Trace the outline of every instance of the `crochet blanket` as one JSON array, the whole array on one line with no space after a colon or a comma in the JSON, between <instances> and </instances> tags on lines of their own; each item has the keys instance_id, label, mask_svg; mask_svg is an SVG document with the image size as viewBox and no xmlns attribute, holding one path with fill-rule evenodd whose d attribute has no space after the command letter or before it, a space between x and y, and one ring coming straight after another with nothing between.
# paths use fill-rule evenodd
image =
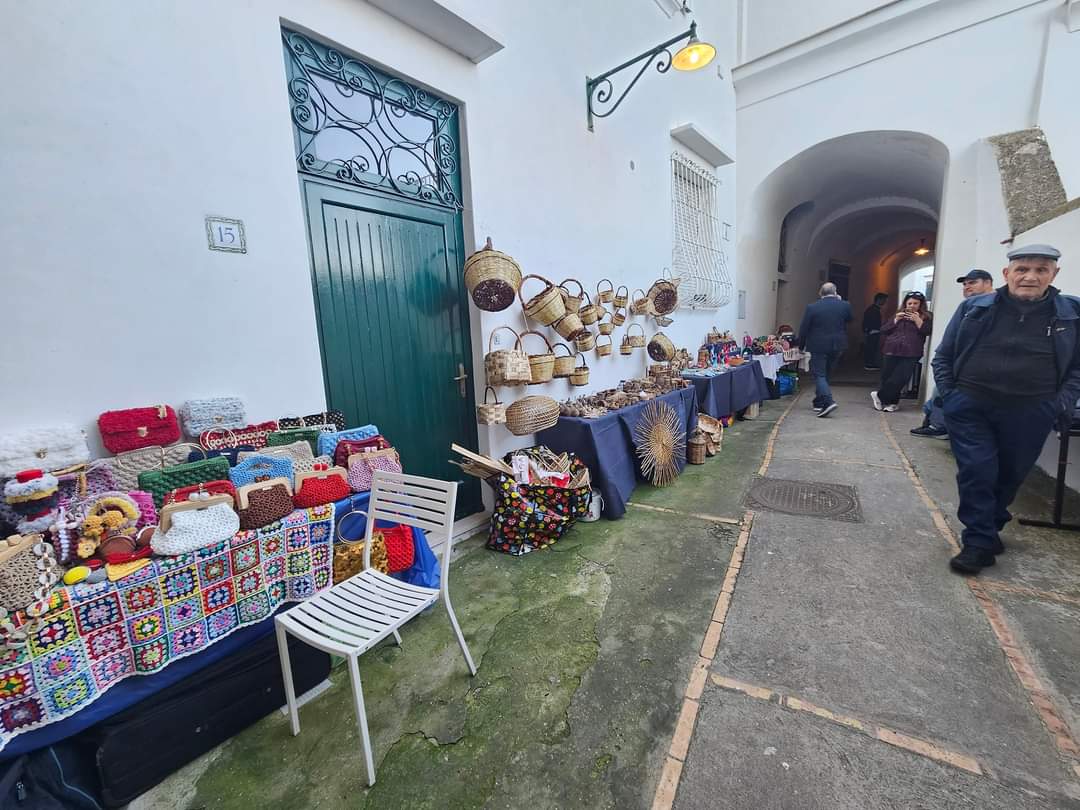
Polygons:
<instances>
[{"instance_id":1,"label":"crochet blanket","mask_svg":"<svg viewBox=\"0 0 1080 810\"><path fill-rule=\"evenodd\" d=\"M0 749L17 734L63 719L81 710L125 678L159 671L176 659L195 654L239 628L268 618L281 603L306 599L331 585L334 506L330 505L295 511L279 522L255 531L240 531L229 540L194 553L153 559L150 565L118 581L61 588L53 592L51 608L24 648L0 653Z\"/></svg>"}]
</instances>

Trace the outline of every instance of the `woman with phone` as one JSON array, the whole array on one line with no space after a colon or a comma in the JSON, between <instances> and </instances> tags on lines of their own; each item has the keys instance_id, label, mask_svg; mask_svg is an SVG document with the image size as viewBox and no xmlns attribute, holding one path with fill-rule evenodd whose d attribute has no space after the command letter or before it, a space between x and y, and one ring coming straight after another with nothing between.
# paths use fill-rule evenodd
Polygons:
<instances>
[{"instance_id":1,"label":"woman with phone","mask_svg":"<svg viewBox=\"0 0 1080 810\"><path fill-rule=\"evenodd\" d=\"M875 410L891 412L897 411L901 391L911 377L916 364L923 355L924 344L932 329L931 317L923 293L915 291L905 294L899 312L881 328L883 361L879 389L870 393Z\"/></svg>"}]
</instances>

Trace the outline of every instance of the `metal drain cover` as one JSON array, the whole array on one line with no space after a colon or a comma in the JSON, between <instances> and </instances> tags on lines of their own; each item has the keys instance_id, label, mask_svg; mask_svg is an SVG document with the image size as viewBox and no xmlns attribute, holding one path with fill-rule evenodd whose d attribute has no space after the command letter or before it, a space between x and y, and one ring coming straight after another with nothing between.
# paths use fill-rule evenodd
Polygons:
<instances>
[{"instance_id":1,"label":"metal drain cover","mask_svg":"<svg viewBox=\"0 0 1080 810\"><path fill-rule=\"evenodd\" d=\"M851 522L862 522L863 519L856 489L852 486L830 483L799 481L762 477L752 483L746 498L746 505L750 508L762 509L794 515L809 516Z\"/></svg>"}]
</instances>

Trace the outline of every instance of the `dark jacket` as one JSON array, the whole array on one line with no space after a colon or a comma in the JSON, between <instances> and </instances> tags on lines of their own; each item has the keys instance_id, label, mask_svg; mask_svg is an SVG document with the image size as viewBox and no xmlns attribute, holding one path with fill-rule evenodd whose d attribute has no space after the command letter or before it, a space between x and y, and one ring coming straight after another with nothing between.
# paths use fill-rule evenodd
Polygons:
<instances>
[{"instance_id":1,"label":"dark jacket","mask_svg":"<svg viewBox=\"0 0 1080 810\"><path fill-rule=\"evenodd\" d=\"M864 334L881 331L882 319L881 307L871 304L864 312L862 322L862 330Z\"/></svg>"},{"instance_id":2,"label":"dark jacket","mask_svg":"<svg viewBox=\"0 0 1080 810\"><path fill-rule=\"evenodd\" d=\"M808 305L799 328L799 346L813 354L822 354L842 351L848 348L847 325L853 318L850 304L837 297L826 297Z\"/></svg>"},{"instance_id":3,"label":"dark jacket","mask_svg":"<svg viewBox=\"0 0 1080 810\"><path fill-rule=\"evenodd\" d=\"M940 395L947 396L955 387L957 378L975 346L982 337L1000 305L997 291L964 300L950 321L935 354L932 364L935 379ZM1055 304L1055 315L1051 322L1058 387L1058 405L1065 423L1070 420L1080 393L1080 298L1060 294L1055 288L1051 288Z\"/></svg>"},{"instance_id":4,"label":"dark jacket","mask_svg":"<svg viewBox=\"0 0 1080 810\"><path fill-rule=\"evenodd\" d=\"M884 340L882 346L882 354L903 357L921 357L923 353L925 340L932 330L932 323L929 315L924 315L922 327L918 327L911 321L904 319L897 321L891 318L881 329Z\"/></svg>"}]
</instances>

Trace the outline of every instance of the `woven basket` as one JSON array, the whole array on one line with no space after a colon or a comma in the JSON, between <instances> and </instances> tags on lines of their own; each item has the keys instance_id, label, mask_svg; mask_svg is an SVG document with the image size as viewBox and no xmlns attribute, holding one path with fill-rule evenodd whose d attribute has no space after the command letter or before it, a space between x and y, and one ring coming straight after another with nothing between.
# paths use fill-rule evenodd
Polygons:
<instances>
[{"instance_id":1,"label":"woven basket","mask_svg":"<svg viewBox=\"0 0 1080 810\"><path fill-rule=\"evenodd\" d=\"M621 326L625 323L627 316L625 310L616 309L612 316L612 322L615 327Z\"/></svg>"},{"instance_id":2,"label":"woven basket","mask_svg":"<svg viewBox=\"0 0 1080 810\"><path fill-rule=\"evenodd\" d=\"M627 327L626 334L632 348L645 348L646 344L646 339L644 335L644 331L640 324L632 324ZM641 332L641 334L630 334L630 329L635 327L637 327Z\"/></svg>"},{"instance_id":3,"label":"woven basket","mask_svg":"<svg viewBox=\"0 0 1080 810\"><path fill-rule=\"evenodd\" d=\"M597 285L597 301L603 303L609 303L613 301L614 295L614 286L610 280L605 278L600 281ZM602 289L601 287L606 281L607 289Z\"/></svg>"},{"instance_id":4,"label":"woven basket","mask_svg":"<svg viewBox=\"0 0 1080 810\"><path fill-rule=\"evenodd\" d=\"M597 301L595 304L596 311L598 320L604 318L608 313L608 309L604 306L603 302Z\"/></svg>"},{"instance_id":5,"label":"woven basket","mask_svg":"<svg viewBox=\"0 0 1080 810\"><path fill-rule=\"evenodd\" d=\"M624 285L620 285L615 294L612 302L616 308L624 308L628 305L629 299L629 292L628 287Z\"/></svg>"},{"instance_id":6,"label":"woven basket","mask_svg":"<svg viewBox=\"0 0 1080 810\"><path fill-rule=\"evenodd\" d=\"M520 334L523 341L526 335L536 335L544 341L547 351L541 353L528 355L528 360L531 371L531 377L530 384L536 384L548 382L552 379L554 370L555 358L550 344L542 333L530 330Z\"/></svg>"},{"instance_id":7,"label":"woven basket","mask_svg":"<svg viewBox=\"0 0 1080 810\"><path fill-rule=\"evenodd\" d=\"M478 251L468 258L464 265L464 274L465 282L474 303L479 309L494 312L506 309L513 301L523 280L519 265L512 257L493 249L491 238L488 237L484 248Z\"/></svg>"},{"instance_id":8,"label":"woven basket","mask_svg":"<svg viewBox=\"0 0 1080 810\"><path fill-rule=\"evenodd\" d=\"M569 312L555 324L554 328L559 335L569 340L576 338L581 332L585 331L585 327L582 323L580 317L575 312Z\"/></svg>"},{"instance_id":9,"label":"woven basket","mask_svg":"<svg viewBox=\"0 0 1080 810\"><path fill-rule=\"evenodd\" d=\"M675 347L672 341L665 335L661 331L651 338L648 343L647 350L650 357L658 362L669 361L675 356Z\"/></svg>"},{"instance_id":10,"label":"woven basket","mask_svg":"<svg viewBox=\"0 0 1080 810\"><path fill-rule=\"evenodd\" d=\"M533 395L525 397L516 401L507 408L506 417L507 428L515 435L528 435L553 426L558 422L559 414L559 406L557 401L549 397Z\"/></svg>"},{"instance_id":11,"label":"woven basket","mask_svg":"<svg viewBox=\"0 0 1080 810\"><path fill-rule=\"evenodd\" d=\"M553 352L560 347L566 350L566 356L555 355L553 378L568 378L572 372L576 364L576 360L575 355L565 343L560 342L553 345Z\"/></svg>"},{"instance_id":12,"label":"woven basket","mask_svg":"<svg viewBox=\"0 0 1080 810\"><path fill-rule=\"evenodd\" d=\"M588 384L589 378L589 369L582 354L577 355L581 358L580 365L576 366L570 377L571 384L578 386L584 386Z\"/></svg>"},{"instance_id":13,"label":"woven basket","mask_svg":"<svg viewBox=\"0 0 1080 810\"><path fill-rule=\"evenodd\" d=\"M587 330L575 339L574 343L575 347L578 352L586 352L592 350L596 344L594 335Z\"/></svg>"},{"instance_id":14,"label":"woven basket","mask_svg":"<svg viewBox=\"0 0 1080 810\"><path fill-rule=\"evenodd\" d=\"M546 326L551 325L564 316L566 312L562 297L558 288L546 279L538 275L530 274L522 277L522 284L518 290L518 295L521 300L526 316ZM526 302L522 294L525 281L530 278L534 278L544 283L544 289Z\"/></svg>"},{"instance_id":15,"label":"woven basket","mask_svg":"<svg viewBox=\"0 0 1080 810\"><path fill-rule=\"evenodd\" d=\"M578 314L581 320L584 325L590 325L594 324L598 321L600 316L597 308L590 300L588 294L583 291L582 296L585 303L580 308Z\"/></svg>"},{"instance_id":16,"label":"woven basket","mask_svg":"<svg viewBox=\"0 0 1080 810\"><path fill-rule=\"evenodd\" d=\"M608 344L603 344L597 341L595 348L597 355L601 357L611 356L613 349L613 339L608 335Z\"/></svg>"},{"instance_id":17,"label":"woven basket","mask_svg":"<svg viewBox=\"0 0 1080 810\"><path fill-rule=\"evenodd\" d=\"M498 385L517 385L531 382L532 378L528 356L521 348L521 338L510 326L500 326L493 330L489 336L489 351L484 357L485 370L488 384L493 386ZM492 350L492 343L495 333L502 329L506 329L515 335L515 344L513 349Z\"/></svg>"},{"instance_id":18,"label":"woven basket","mask_svg":"<svg viewBox=\"0 0 1080 810\"><path fill-rule=\"evenodd\" d=\"M687 441L687 462L690 464L700 465L705 463L707 447L707 440L702 431L696 429Z\"/></svg>"},{"instance_id":19,"label":"woven basket","mask_svg":"<svg viewBox=\"0 0 1080 810\"><path fill-rule=\"evenodd\" d=\"M582 304L583 287L579 281L573 278L569 278L561 282L559 286L565 309L568 314L577 314ZM572 295L565 285L570 283L577 285L579 291L577 295Z\"/></svg>"},{"instance_id":20,"label":"woven basket","mask_svg":"<svg viewBox=\"0 0 1080 810\"><path fill-rule=\"evenodd\" d=\"M621 355L631 355L633 352L633 347L630 342L630 338L628 335L624 335L624 337L620 345L619 351Z\"/></svg>"},{"instance_id":21,"label":"woven basket","mask_svg":"<svg viewBox=\"0 0 1080 810\"><path fill-rule=\"evenodd\" d=\"M650 312L657 315L667 315L678 307L678 293L677 286L672 281L665 279L659 279L651 286L647 296Z\"/></svg>"},{"instance_id":22,"label":"woven basket","mask_svg":"<svg viewBox=\"0 0 1080 810\"><path fill-rule=\"evenodd\" d=\"M503 424L506 422L506 414L507 406L499 401L497 394L492 386L488 386L485 391L485 396L484 403L477 406L477 422L482 425ZM494 403L488 403L488 391L494 396Z\"/></svg>"},{"instance_id":23,"label":"woven basket","mask_svg":"<svg viewBox=\"0 0 1080 810\"><path fill-rule=\"evenodd\" d=\"M609 320L601 323L597 326L599 334L610 336L614 330L614 325L613 321Z\"/></svg>"},{"instance_id":24,"label":"woven basket","mask_svg":"<svg viewBox=\"0 0 1080 810\"><path fill-rule=\"evenodd\" d=\"M639 288L635 290L630 307L631 314L640 315L647 314L649 303L646 293ZM635 294L640 293L640 296Z\"/></svg>"}]
</instances>

